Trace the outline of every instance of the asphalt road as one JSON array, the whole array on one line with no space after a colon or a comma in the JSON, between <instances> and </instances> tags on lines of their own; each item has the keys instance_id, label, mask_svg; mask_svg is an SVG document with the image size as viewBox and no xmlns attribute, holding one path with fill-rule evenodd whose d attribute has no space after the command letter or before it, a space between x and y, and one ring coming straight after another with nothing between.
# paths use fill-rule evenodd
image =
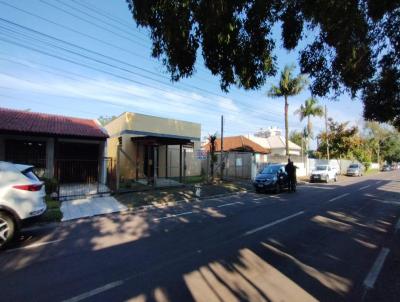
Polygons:
<instances>
[{"instance_id":1,"label":"asphalt road","mask_svg":"<svg viewBox=\"0 0 400 302\"><path fill-rule=\"evenodd\" d=\"M297 192L277 195L247 193L129 215L113 215L63 224L55 228L43 228L24 232L20 242L0 253L0 301L223 301L360 301L367 298L382 277L381 270L385 265L386 258L396 247L393 242L400 215L400 170L358 178L348 178L335 184L312 184L299 186ZM374 299L389 301L390 297L381 297L374 293Z\"/></svg>"}]
</instances>

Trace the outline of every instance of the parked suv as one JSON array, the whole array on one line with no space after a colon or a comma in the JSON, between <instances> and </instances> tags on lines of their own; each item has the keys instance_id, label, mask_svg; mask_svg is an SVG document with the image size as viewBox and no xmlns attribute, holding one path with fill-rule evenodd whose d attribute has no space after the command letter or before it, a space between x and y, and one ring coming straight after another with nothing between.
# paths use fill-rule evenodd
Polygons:
<instances>
[{"instance_id":1,"label":"parked suv","mask_svg":"<svg viewBox=\"0 0 400 302\"><path fill-rule=\"evenodd\" d=\"M38 178L33 171L33 166L16 164L0 161L0 248L10 242L23 223L31 218L40 216L46 211L45 194L45 189L44 185Z\"/></svg>"},{"instance_id":2,"label":"parked suv","mask_svg":"<svg viewBox=\"0 0 400 302\"><path fill-rule=\"evenodd\" d=\"M331 181L337 181L337 170L334 168L328 165L319 165L315 167L310 176L310 182L323 181L327 183Z\"/></svg>"},{"instance_id":3,"label":"parked suv","mask_svg":"<svg viewBox=\"0 0 400 302\"><path fill-rule=\"evenodd\" d=\"M364 167L361 164L355 163L352 164L351 163L347 169L346 174L348 176L362 176L364 171Z\"/></svg>"}]
</instances>

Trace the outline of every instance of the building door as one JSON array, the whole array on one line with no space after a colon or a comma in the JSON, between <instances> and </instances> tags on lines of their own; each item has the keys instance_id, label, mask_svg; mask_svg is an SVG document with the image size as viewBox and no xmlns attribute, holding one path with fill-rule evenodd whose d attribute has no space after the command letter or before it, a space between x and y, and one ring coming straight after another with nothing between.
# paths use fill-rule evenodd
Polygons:
<instances>
[{"instance_id":1,"label":"building door","mask_svg":"<svg viewBox=\"0 0 400 302\"><path fill-rule=\"evenodd\" d=\"M154 176L154 146L150 145L145 145L144 160L144 173L147 178L153 178Z\"/></svg>"}]
</instances>

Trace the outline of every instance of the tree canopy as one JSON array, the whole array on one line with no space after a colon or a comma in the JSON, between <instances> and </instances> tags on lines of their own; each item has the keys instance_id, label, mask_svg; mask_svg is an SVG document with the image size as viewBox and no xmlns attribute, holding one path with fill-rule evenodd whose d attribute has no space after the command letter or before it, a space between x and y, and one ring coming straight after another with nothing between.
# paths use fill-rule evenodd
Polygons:
<instances>
[{"instance_id":1,"label":"tree canopy","mask_svg":"<svg viewBox=\"0 0 400 302\"><path fill-rule=\"evenodd\" d=\"M290 0L219 0L127 0L131 12L138 25L149 28L153 44L152 55L161 59L174 81L193 75L197 56L202 55L206 66L213 74L220 77L221 88L226 91L233 85L247 89L258 89L264 85L267 78L277 73L277 58L274 51L279 38L286 50L292 50L301 45L299 60L302 73L307 73L312 80L311 89L314 96L337 96L346 91L354 97L359 96L363 99L365 118L383 122L390 122L400 129L400 0L346 0L338 1ZM274 25L281 25L281 37L272 34Z\"/></svg>"},{"instance_id":2,"label":"tree canopy","mask_svg":"<svg viewBox=\"0 0 400 302\"><path fill-rule=\"evenodd\" d=\"M331 158L354 158L354 150L359 148L361 143L359 139L358 132L358 127L355 126L349 127L347 122L342 123L336 122L331 118L328 119L328 134L322 131L318 137L320 141L317 151L325 158L327 149L326 146L328 137L330 153Z\"/></svg>"},{"instance_id":3,"label":"tree canopy","mask_svg":"<svg viewBox=\"0 0 400 302\"><path fill-rule=\"evenodd\" d=\"M298 108L295 112L295 114L299 115L300 119L300 121L303 121L303 119L307 118L307 125L305 129L305 136L307 139L307 149L310 149L309 142L310 144L310 138L314 137L313 136L311 117L322 117L324 114L324 109L320 104L319 106L318 101L316 98L312 97L307 99L306 99L304 104L301 104L300 108Z\"/></svg>"},{"instance_id":4,"label":"tree canopy","mask_svg":"<svg viewBox=\"0 0 400 302\"><path fill-rule=\"evenodd\" d=\"M102 126L104 126L111 122L112 121L118 117L116 116L112 115L114 116L101 116L97 119Z\"/></svg>"},{"instance_id":5,"label":"tree canopy","mask_svg":"<svg viewBox=\"0 0 400 302\"><path fill-rule=\"evenodd\" d=\"M302 146L303 134L303 133L299 131L294 130L290 132L289 136L289 140L296 144L296 145L301 146Z\"/></svg>"}]
</instances>

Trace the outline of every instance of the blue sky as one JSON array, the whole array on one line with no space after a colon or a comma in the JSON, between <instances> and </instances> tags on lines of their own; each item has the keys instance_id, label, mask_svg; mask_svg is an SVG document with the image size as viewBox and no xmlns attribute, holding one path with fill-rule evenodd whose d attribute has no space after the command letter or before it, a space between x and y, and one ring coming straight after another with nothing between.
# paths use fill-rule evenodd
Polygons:
<instances>
[{"instance_id":1,"label":"blue sky","mask_svg":"<svg viewBox=\"0 0 400 302\"><path fill-rule=\"evenodd\" d=\"M172 85L162 63L150 56L151 43L146 29L138 29L132 18L125 0L102 1L90 0L24 0L14 1L0 0L0 106L4 107L88 118L120 114L125 111L129 111L202 123L202 136L219 131L221 113L225 118L225 135L248 134L270 126L284 127L283 100L267 98L265 91L277 80L272 78L259 90L249 92L234 88L227 94L220 91L218 78L211 75L205 68L201 57L198 58L195 76ZM343 96L339 102L321 99L321 104L327 104L329 115L338 120L356 123L361 119L362 105L359 100L350 100L348 96ZM290 130L301 129L305 126L293 113L310 94L305 91L300 95L290 99ZM297 52L288 52L278 45L276 51L279 67L296 62ZM323 121L317 118L314 122L316 132L323 128ZM280 34L278 26L274 33ZM50 37L55 37L63 41L54 40Z\"/></svg>"}]
</instances>

